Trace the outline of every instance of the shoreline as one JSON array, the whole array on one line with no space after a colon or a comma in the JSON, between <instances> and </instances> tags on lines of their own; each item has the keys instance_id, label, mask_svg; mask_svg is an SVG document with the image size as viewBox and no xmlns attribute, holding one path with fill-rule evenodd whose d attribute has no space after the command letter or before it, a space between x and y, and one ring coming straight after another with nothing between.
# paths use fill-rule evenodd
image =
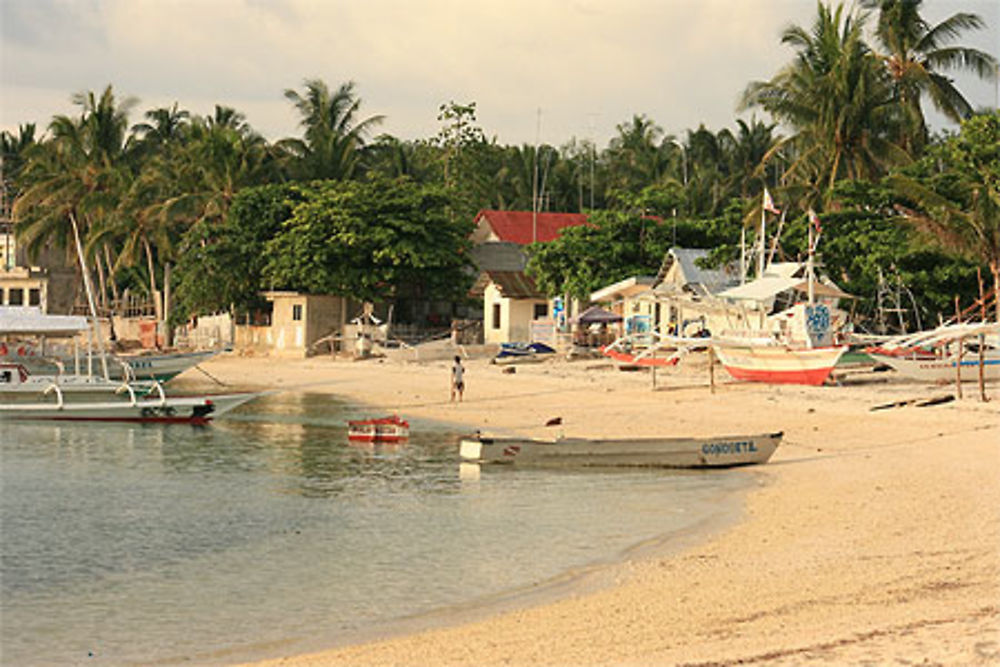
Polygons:
<instances>
[{"instance_id":1,"label":"shoreline","mask_svg":"<svg viewBox=\"0 0 1000 667\"><path fill-rule=\"evenodd\" d=\"M741 519L746 496L754 489L749 484L744 488L720 491L720 509L693 524L637 541L618 552L587 563L577 565L545 579L439 607L379 622L370 629L356 628L339 635L322 635L306 639L298 638L257 646L252 645L189 656L191 660L225 661L228 665L235 659L239 665L282 664L288 657L324 653L360 645L393 640L434 630L459 626L471 622L486 622L493 617L527 608L539 607L573 597L590 594L613 587L627 572L630 561L674 557L695 546L707 542L734 525Z\"/></svg>"},{"instance_id":2,"label":"shoreline","mask_svg":"<svg viewBox=\"0 0 1000 667\"><path fill-rule=\"evenodd\" d=\"M606 370L603 364L558 361L521 366L510 375L477 359L468 362L466 403L448 404L447 363L343 362L322 358L295 360L222 358L205 365L217 377L270 377L276 389L316 382L307 391L325 391L411 415L501 432L541 435L540 423L561 415L567 435L655 435L667 426L687 435L783 429L786 438L765 470L770 482L749 492L741 519L671 555L625 555L624 562L607 566L610 585L460 623L373 641L256 662L264 665L387 664L645 664L765 662L769 664L907 659L986 664L1000 659L1000 483L1000 418L995 405L967 399L925 408L906 407L871 413L870 407L899 399L948 393L950 388L895 383L813 388L722 383L713 395L696 363L677 373L662 373L655 391L647 375Z\"/></svg>"}]
</instances>

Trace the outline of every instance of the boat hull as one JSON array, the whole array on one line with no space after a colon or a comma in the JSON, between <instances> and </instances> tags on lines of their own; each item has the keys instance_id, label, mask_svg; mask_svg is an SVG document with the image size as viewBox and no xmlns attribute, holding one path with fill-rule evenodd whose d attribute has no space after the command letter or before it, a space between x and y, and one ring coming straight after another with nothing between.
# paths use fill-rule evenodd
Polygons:
<instances>
[{"instance_id":1,"label":"boat hull","mask_svg":"<svg viewBox=\"0 0 1000 667\"><path fill-rule=\"evenodd\" d=\"M960 372L960 380L964 382L979 381L979 362L978 355L970 354L963 356L960 366L960 371L956 370L957 359L953 357L947 358L917 358L868 352L874 359L889 366L901 375L914 380L937 383L955 381L957 372ZM990 381L1000 380L1000 357L996 353L992 353L984 359L983 368L984 379Z\"/></svg>"},{"instance_id":2,"label":"boat hull","mask_svg":"<svg viewBox=\"0 0 1000 667\"><path fill-rule=\"evenodd\" d=\"M804 349L794 349L775 346L725 345L714 344L713 348L721 363L734 379L746 381L779 384L796 384L818 386L825 382L841 357L848 350L847 346Z\"/></svg>"},{"instance_id":3,"label":"boat hull","mask_svg":"<svg viewBox=\"0 0 1000 667\"><path fill-rule=\"evenodd\" d=\"M348 421L348 439L353 442L368 443L400 443L409 439L409 423L395 416L384 418Z\"/></svg>"},{"instance_id":4,"label":"boat hull","mask_svg":"<svg viewBox=\"0 0 1000 667\"><path fill-rule=\"evenodd\" d=\"M600 439L564 438L550 441L525 438L494 438L486 437L466 438L461 441L459 455L466 462L495 463L541 466L706 468L722 468L764 463L772 456L782 437L781 432L759 435L701 438L656 438Z\"/></svg>"},{"instance_id":5,"label":"boat hull","mask_svg":"<svg viewBox=\"0 0 1000 667\"><path fill-rule=\"evenodd\" d=\"M125 400L93 402L10 404L0 404L0 419L20 420L116 422L149 423L174 423L205 424L239 406L262 395L258 393L158 398L142 398L135 401Z\"/></svg>"}]
</instances>

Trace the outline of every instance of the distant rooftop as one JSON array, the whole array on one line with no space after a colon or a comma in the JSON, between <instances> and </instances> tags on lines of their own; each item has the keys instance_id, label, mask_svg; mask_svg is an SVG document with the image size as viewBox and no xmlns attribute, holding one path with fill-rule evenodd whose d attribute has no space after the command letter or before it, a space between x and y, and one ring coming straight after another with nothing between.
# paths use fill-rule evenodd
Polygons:
<instances>
[{"instance_id":1,"label":"distant rooftop","mask_svg":"<svg viewBox=\"0 0 1000 667\"><path fill-rule=\"evenodd\" d=\"M527 245L533 242L548 242L556 239L564 228L586 224L588 220L586 214L541 212L534 214L530 211L504 211L483 209L475 217L476 228L472 237L473 243L483 243L491 241L505 241L523 245Z\"/></svg>"}]
</instances>

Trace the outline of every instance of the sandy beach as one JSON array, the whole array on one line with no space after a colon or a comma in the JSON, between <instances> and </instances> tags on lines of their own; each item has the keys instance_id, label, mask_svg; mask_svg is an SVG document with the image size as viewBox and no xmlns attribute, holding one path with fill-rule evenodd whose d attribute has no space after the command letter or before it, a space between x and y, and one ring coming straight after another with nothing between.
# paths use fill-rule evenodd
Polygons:
<instances>
[{"instance_id":1,"label":"sandy beach","mask_svg":"<svg viewBox=\"0 0 1000 667\"><path fill-rule=\"evenodd\" d=\"M333 393L415 418L433 419L497 433L547 434L543 422L558 415L565 435L691 435L783 431L786 439L763 471L763 483L751 492L739 521L674 554L631 559L603 571L604 586L571 592L556 600L407 635L260 663L271 665L308 665L747 664L999 664L1000 648L1000 399L982 404L973 385L966 385L965 399L922 408L912 404L872 412L873 405L950 394L953 388L897 382L875 375L846 378L843 386L805 387L734 384L718 368L716 393L710 393L705 360L689 359L680 368L656 373L620 371L602 360L521 364L511 373L482 359L467 360L465 402L448 402L448 362L346 361L320 357L296 361L228 356L203 365L222 382Z\"/></svg>"}]
</instances>

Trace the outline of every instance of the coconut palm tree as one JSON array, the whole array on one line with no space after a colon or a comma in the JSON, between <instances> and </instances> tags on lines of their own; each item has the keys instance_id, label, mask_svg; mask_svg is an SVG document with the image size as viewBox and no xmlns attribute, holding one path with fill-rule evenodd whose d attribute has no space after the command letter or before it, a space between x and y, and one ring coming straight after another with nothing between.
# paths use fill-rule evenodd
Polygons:
<instances>
[{"instance_id":1,"label":"coconut palm tree","mask_svg":"<svg viewBox=\"0 0 1000 667\"><path fill-rule=\"evenodd\" d=\"M926 95L940 112L956 122L969 117L974 109L955 86L953 80L943 73L949 70L966 70L983 79L993 79L998 61L989 54L973 48L949 45L967 31L983 28L985 24L977 14L959 12L932 27L919 13L924 0L862 0L862 6L878 12L875 34L881 51L878 55L890 76L902 117L905 146L913 151L921 151L927 140L927 129L921 106L921 96Z\"/></svg>"},{"instance_id":2,"label":"coconut palm tree","mask_svg":"<svg viewBox=\"0 0 1000 667\"><path fill-rule=\"evenodd\" d=\"M660 181L666 175L671 159L670 138L663 142L664 130L644 114L636 114L628 122L617 125L617 135L611 139L606 155L613 181L611 187L627 192L638 193L643 187Z\"/></svg>"},{"instance_id":3,"label":"coconut palm tree","mask_svg":"<svg viewBox=\"0 0 1000 667\"><path fill-rule=\"evenodd\" d=\"M344 83L332 94L326 83L318 79L304 81L305 89L303 93L288 88L283 95L298 109L301 118L300 124L304 129L303 139L293 138L281 140L278 145L291 156L291 169L293 176L302 179L345 179L353 176L368 133L383 120L383 116L373 116L363 120L357 119L361 101L355 95L353 82Z\"/></svg>"},{"instance_id":4,"label":"coconut palm tree","mask_svg":"<svg viewBox=\"0 0 1000 667\"><path fill-rule=\"evenodd\" d=\"M782 42L796 49L796 59L768 81L751 83L744 92L741 104L743 109L759 106L795 130L792 135L771 150L780 150L785 143L790 143L789 152L795 155L786 173L786 178L809 187L810 193L808 205L819 206L837 180L843 178L871 179L880 176L888 167L908 160L907 152L891 141L896 118L893 91L888 77L863 41L863 16L844 12L843 4L834 8L820 4L811 31L795 25L783 31Z\"/></svg>"},{"instance_id":5,"label":"coconut palm tree","mask_svg":"<svg viewBox=\"0 0 1000 667\"><path fill-rule=\"evenodd\" d=\"M99 97L89 91L73 95L73 101L82 109L79 118L55 116L49 126L50 139L28 150L22 175L23 189L14 204L13 212L18 240L32 256L49 246L65 248L69 257L73 257L74 236L78 232L84 240L97 221L114 214L121 196L133 176L131 157L132 140L128 130L128 113L135 101L129 99L117 102L112 87L108 85ZM97 269L101 283L100 298L104 300L106 293L104 250L92 247L90 259Z\"/></svg>"}]
</instances>

